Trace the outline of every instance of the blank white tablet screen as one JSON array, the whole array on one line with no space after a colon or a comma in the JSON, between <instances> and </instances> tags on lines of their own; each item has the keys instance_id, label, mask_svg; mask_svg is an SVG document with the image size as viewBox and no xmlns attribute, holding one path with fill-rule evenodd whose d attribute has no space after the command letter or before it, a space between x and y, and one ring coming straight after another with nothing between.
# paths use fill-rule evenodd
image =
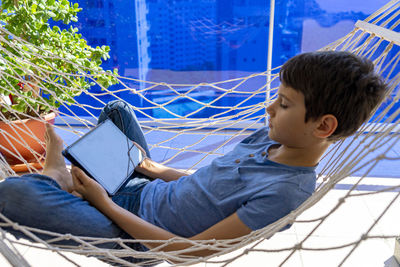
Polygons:
<instances>
[{"instance_id":1,"label":"blank white tablet screen","mask_svg":"<svg viewBox=\"0 0 400 267\"><path fill-rule=\"evenodd\" d=\"M90 132L83 138L79 140L69 148L69 153L111 194L114 194L125 180L133 173L134 169L142 160L142 153L120 130L111 120L107 120Z\"/></svg>"}]
</instances>

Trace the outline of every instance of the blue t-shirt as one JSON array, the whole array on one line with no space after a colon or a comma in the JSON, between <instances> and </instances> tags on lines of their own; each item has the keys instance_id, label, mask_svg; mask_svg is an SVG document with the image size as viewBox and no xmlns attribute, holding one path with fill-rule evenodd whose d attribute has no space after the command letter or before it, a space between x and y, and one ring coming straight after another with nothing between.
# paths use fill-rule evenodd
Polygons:
<instances>
[{"instance_id":1,"label":"blue t-shirt","mask_svg":"<svg viewBox=\"0 0 400 267\"><path fill-rule=\"evenodd\" d=\"M264 127L259 129L239 143L232 151L223 156L216 159L209 165L201 168L191 175L183 177L175 181L167 182L157 179L147 184L142 190L139 216L149 222L173 233L185 237L190 237L202 232L230 215L236 212L243 223L253 230L260 229L283 217L295 209L311 195L315 188L316 178L315 167L295 167L281 164L268 160L268 148L277 143L268 138L268 128Z\"/></svg>"}]
</instances>

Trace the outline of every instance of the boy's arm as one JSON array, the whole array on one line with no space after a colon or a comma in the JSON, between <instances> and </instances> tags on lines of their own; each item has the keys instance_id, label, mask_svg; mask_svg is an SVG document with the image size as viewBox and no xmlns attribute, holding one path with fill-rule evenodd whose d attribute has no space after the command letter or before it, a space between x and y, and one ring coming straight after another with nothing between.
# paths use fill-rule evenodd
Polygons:
<instances>
[{"instance_id":1,"label":"boy's arm","mask_svg":"<svg viewBox=\"0 0 400 267\"><path fill-rule=\"evenodd\" d=\"M106 192L95 180L90 178L82 171L78 167L73 167L71 171L75 188L81 195L99 210L134 238L136 239L155 240L167 240L177 236L161 228L151 224L114 203L108 196ZM239 218L236 212L228 217L207 229L203 232L188 239L191 240L219 240L236 238L250 233L251 229L246 226ZM160 250L165 251L170 251L183 250L187 248L191 248L194 244L183 242L172 243L167 245L157 242L148 242L144 244L150 248L155 248L161 245ZM209 247L207 248L197 248L193 251L188 252L182 251L182 254L196 256L206 256L220 251L220 247L215 249Z\"/></svg>"},{"instance_id":2,"label":"boy's arm","mask_svg":"<svg viewBox=\"0 0 400 267\"><path fill-rule=\"evenodd\" d=\"M236 212L228 217L207 229L201 233L192 237L188 238L188 242L177 242L166 245L162 242L145 242L144 245L151 249L161 246L160 251L179 251L190 248L194 245L190 243L190 240L212 240L208 243L212 246L206 248L197 248L190 252L182 251L182 254L193 256L207 256L219 252L222 248L217 246L212 250L213 241L217 240L232 239L246 235L250 233L251 229L246 226L239 218ZM153 240L168 240L175 237L180 237L169 232L144 220L132 213L120 207L109 199L110 200L97 204L99 205L92 203L97 208L131 236L136 239ZM208 245L206 242L204 246Z\"/></svg>"},{"instance_id":3,"label":"boy's arm","mask_svg":"<svg viewBox=\"0 0 400 267\"><path fill-rule=\"evenodd\" d=\"M146 152L139 144L133 141L132 141L137 148L141 151L144 156L144 160L141 163L141 164L136 167L135 170L153 179L159 178L167 182L179 179L180 177L190 175L190 173L189 173L172 168L163 165L154 161L147 157Z\"/></svg>"},{"instance_id":4,"label":"boy's arm","mask_svg":"<svg viewBox=\"0 0 400 267\"><path fill-rule=\"evenodd\" d=\"M190 173L189 173L168 167L156 162L155 162L149 158L145 158L141 164L135 168L135 170L149 177L154 179L159 178L167 182L179 179L180 177L190 175Z\"/></svg>"}]
</instances>

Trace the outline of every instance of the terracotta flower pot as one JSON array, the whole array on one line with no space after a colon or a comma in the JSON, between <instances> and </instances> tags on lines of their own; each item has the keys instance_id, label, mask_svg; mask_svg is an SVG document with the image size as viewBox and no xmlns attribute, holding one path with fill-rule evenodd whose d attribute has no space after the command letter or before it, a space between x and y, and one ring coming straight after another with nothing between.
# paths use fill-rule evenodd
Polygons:
<instances>
[{"instance_id":1,"label":"terracotta flower pot","mask_svg":"<svg viewBox=\"0 0 400 267\"><path fill-rule=\"evenodd\" d=\"M23 159L37 169L42 167L41 161L44 161L45 149L43 144L45 132L45 124L43 121L31 119L25 119L23 120L13 121L8 123L1 121L0 124L0 151L14 171L26 171L29 167L24 163ZM51 113L44 116L43 120L49 123L54 124L56 113ZM31 150L34 151L32 154Z\"/></svg>"}]
</instances>

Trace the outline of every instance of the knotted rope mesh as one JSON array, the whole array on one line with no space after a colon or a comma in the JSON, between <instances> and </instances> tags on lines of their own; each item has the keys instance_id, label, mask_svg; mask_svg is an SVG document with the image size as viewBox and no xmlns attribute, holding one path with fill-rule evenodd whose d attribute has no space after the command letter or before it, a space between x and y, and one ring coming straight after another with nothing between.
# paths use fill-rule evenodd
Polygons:
<instances>
[{"instance_id":1,"label":"knotted rope mesh","mask_svg":"<svg viewBox=\"0 0 400 267\"><path fill-rule=\"evenodd\" d=\"M91 256L100 256L108 261L125 265L138 266L155 263L160 260L175 261L187 265L203 262L226 266L251 252L266 252L264 257L268 260L268 253L287 251L287 255L279 264L284 265L297 251L308 250L326 251L349 247L347 255L341 261L342 265L365 240L394 238L397 234L377 235L372 230L398 198L399 193L387 201L387 205L365 229L360 228L359 238L336 246L315 248L307 245L307 241L347 200L362 197L373 197L387 191L398 191L399 185L372 192L360 192L356 189L381 160L399 160L399 158L390 154L390 148L399 142L399 85L400 35L395 31L400 23L400 1L392 1L363 21L359 21L352 32L322 50L344 50L372 59L378 72L384 77L390 88L386 100L374 115L368 124L363 125L354 137L336 143L324 156L325 164L318 176L318 186L316 192L296 210L274 223L243 237L231 240L214 240L192 241L182 238L154 241L160 243L159 248L144 252L132 250L129 243L146 242L142 240L102 239L60 234L18 225L0 214L1 219L5 221L0 227L14 226L37 243L12 239L1 230L0 248L10 261L24 263L14 246L18 244L55 251L73 263L79 265L63 253L70 252ZM271 71L271 89L267 92L267 71L240 78L217 82L192 84L174 84L146 81L118 76L120 89L110 91L104 87L100 92L81 91L97 104L87 104L72 100L68 103L62 100L47 88L56 86L58 90L67 92L71 87L54 82L54 77L63 78L67 83L75 76L94 81L95 73L83 68L81 73L63 73L52 67L51 60L57 57L71 64L75 63L44 51L14 36L13 41L16 47L25 47L14 53L4 51L12 60L1 59L4 64L30 71L32 79L45 94L52 94L66 111L56 110L40 97L34 99L56 113L63 126L56 126L59 131L65 131L76 138L95 125L96 113L105 104L104 95L109 99L122 99L121 95L127 95L136 102L131 106L139 116L143 117L141 123L147 136L157 135L150 144L151 154L163 154L162 163L167 164L194 154L198 160L186 166L186 170L194 170L211 159L224 154L224 149L251 133L254 128L263 124L266 116L265 109L275 97L279 68ZM298 217L316 204L343 179L359 172L363 173L345 193L334 206L327 209L325 214L317 217L304 219ZM262 249L258 247L285 226L292 223L310 225L310 231L303 239L279 249ZM16 135L11 135L1 131L4 138L13 140L31 151L37 161L41 161L43 155L34 150L20 137L25 133L37 140L44 149L44 143L25 127L11 124L1 112L1 121L12 128ZM160 252L161 247L174 242L190 242L191 247L182 251ZM26 165L29 172L40 172L38 165L30 164L11 148L1 147ZM185 252L201 250L206 248L216 250L216 255L202 258L187 256ZM180 147L169 145L182 135L193 135L192 141ZM28 83L18 72L10 73L0 69L1 78L12 76L21 83ZM210 149L202 147L202 142L218 136L222 137L220 142ZM3 177L16 174L1 156ZM183 101L197 108L177 113L175 106ZM12 110L4 100L0 106L18 118L26 118L23 113ZM98 245L116 241L123 249L100 249ZM59 246L54 244L61 240L75 240L78 246ZM25 59L39 57L45 65L38 66ZM3 37L11 34L1 27L0 42L9 42ZM76 116L73 106L81 107L86 116ZM201 99L196 96L212 91L213 98ZM139 263L127 262L126 257L146 259ZM51 240L42 240L37 236L43 233L52 236ZM227 105L225 99L239 99L234 105ZM32 120L41 121L40 114L27 116ZM29 105L33 99L17 93ZM229 256L213 258L233 251L238 252ZM161 94L169 96L160 99L153 97ZM163 120L153 115L163 113ZM204 111L213 116L201 117Z\"/></svg>"}]
</instances>

